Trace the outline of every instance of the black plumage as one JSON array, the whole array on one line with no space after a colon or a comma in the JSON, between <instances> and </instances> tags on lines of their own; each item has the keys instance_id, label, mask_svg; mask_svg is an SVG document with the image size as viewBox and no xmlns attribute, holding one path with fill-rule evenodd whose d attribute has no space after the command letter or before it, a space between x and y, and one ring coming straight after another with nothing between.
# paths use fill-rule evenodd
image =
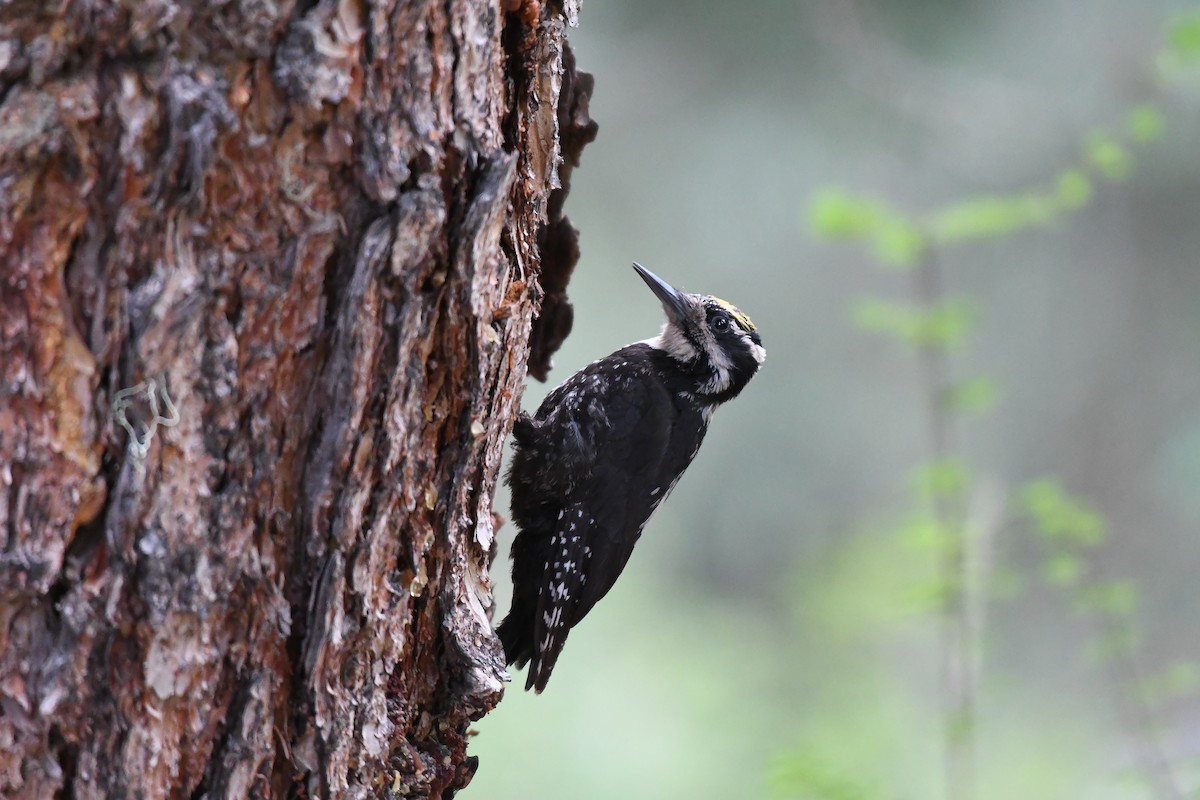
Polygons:
<instances>
[{"instance_id":1,"label":"black plumage","mask_svg":"<svg viewBox=\"0 0 1200 800\"><path fill-rule=\"evenodd\" d=\"M662 302L669 319L659 337L627 346L585 367L548 395L533 417L522 414L513 427L515 454L509 473L512 518L519 531L512 548L514 594L510 611L498 628L509 664L530 665L525 688L544 689L569 632L614 585L645 525L697 453L714 408L737 395L761 365L764 353L756 328L740 310L717 298L680 293L635 263L635 267Z\"/></svg>"}]
</instances>

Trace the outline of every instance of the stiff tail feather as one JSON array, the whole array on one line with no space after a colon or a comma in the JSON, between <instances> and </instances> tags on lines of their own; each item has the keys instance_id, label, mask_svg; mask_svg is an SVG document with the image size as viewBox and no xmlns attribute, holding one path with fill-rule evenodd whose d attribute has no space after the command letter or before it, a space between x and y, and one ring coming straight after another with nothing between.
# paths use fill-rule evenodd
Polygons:
<instances>
[{"instance_id":1,"label":"stiff tail feather","mask_svg":"<svg viewBox=\"0 0 1200 800\"><path fill-rule=\"evenodd\" d=\"M504 648L506 665L514 665L518 668L524 667L534 654L533 641L533 628L532 615L536 609L531 605L523 610L516 602L496 629Z\"/></svg>"}]
</instances>

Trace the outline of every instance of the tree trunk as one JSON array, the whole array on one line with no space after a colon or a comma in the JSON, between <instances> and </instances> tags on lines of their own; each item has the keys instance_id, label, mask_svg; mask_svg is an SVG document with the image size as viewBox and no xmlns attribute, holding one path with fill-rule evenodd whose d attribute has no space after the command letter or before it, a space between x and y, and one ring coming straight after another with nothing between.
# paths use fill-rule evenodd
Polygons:
<instances>
[{"instance_id":1,"label":"tree trunk","mask_svg":"<svg viewBox=\"0 0 1200 800\"><path fill-rule=\"evenodd\" d=\"M540 376L571 324L564 289L577 254L574 232L561 216L566 167L596 130L586 114L591 79L575 73L564 35L578 2L321 0L317 2L39 0L7 4L0 17L0 797L442 797L467 784L475 768L466 751L467 726L500 700L505 664L490 624L494 483L527 370Z\"/></svg>"}]
</instances>

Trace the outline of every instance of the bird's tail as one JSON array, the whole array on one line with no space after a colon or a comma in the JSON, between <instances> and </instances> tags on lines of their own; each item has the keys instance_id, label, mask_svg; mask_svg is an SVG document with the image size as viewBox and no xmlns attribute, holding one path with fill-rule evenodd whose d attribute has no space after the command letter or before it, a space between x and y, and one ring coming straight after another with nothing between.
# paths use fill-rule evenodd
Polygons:
<instances>
[{"instance_id":1,"label":"bird's tail","mask_svg":"<svg viewBox=\"0 0 1200 800\"><path fill-rule=\"evenodd\" d=\"M532 616L535 610L532 604L527 609L515 598L509 613L495 629L503 644L507 666L515 664L519 668L524 667L533 655L533 627Z\"/></svg>"},{"instance_id":2,"label":"bird's tail","mask_svg":"<svg viewBox=\"0 0 1200 800\"><path fill-rule=\"evenodd\" d=\"M524 667L532 660L536 667L537 657L535 642L539 594L543 581L544 565L548 560L548 545L551 537L531 524L515 538L511 551L513 566L513 595L509 612L496 629L504 647L506 663L520 668Z\"/></svg>"}]
</instances>

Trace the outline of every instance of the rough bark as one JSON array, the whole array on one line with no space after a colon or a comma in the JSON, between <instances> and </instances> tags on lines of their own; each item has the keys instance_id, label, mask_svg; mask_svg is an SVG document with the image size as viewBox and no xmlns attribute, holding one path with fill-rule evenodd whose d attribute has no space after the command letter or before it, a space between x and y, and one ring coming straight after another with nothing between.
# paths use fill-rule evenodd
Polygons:
<instances>
[{"instance_id":1,"label":"rough bark","mask_svg":"<svg viewBox=\"0 0 1200 800\"><path fill-rule=\"evenodd\" d=\"M492 493L527 368L540 375L571 323L564 289L577 253L574 232L561 216L560 158L572 163L595 130L587 115L588 76L576 75L564 36L578 2L259 0L215 3L36 0L0 10L0 713L0 797L441 797L468 783L475 765L466 753L467 726L499 702L505 667L491 624Z\"/></svg>"}]
</instances>

